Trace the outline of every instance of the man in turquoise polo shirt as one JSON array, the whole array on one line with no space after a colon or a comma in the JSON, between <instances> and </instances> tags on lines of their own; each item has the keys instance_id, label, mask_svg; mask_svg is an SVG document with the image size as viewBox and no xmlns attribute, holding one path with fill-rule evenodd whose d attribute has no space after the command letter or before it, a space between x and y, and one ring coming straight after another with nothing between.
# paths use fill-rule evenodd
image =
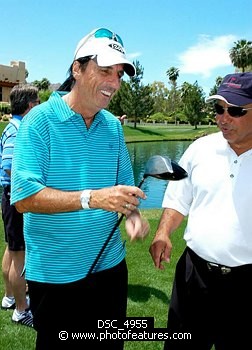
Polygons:
<instances>
[{"instance_id":1,"label":"man in turquoise polo shirt","mask_svg":"<svg viewBox=\"0 0 252 350\"><path fill-rule=\"evenodd\" d=\"M149 225L141 216L138 210L139 198L145 199L145 194L135 185L132 168L120 121L105 109L120 86L124 71L131 77L135 74L135 66L127 59L121 38L116 34L105 28L99 28L91 32L78 43L72 64L69 70L69 76L58 92L54 92L48 100L26 116L21 124L15 146L12 179L11 199L17 210L24 213L24 231L26 246L25 276L29 287L31 307L34 317L34 327L37 332L36 349L54 349L57 344L61 348L84 348L83 340L71 339L72 332L98 331L99 320L121 320L126 316L127 294L127 268L125 260L125 247L121 239L119 227L117 228L92 273L88 273L95 259L118 220L118 213L126 215L126 230L131 239L144 237L149 229ZM109 349L123 349L123 341L111 334L107 340L89 343L97 348L103 348L108 341Z\"/></svg>"}]
</instances>

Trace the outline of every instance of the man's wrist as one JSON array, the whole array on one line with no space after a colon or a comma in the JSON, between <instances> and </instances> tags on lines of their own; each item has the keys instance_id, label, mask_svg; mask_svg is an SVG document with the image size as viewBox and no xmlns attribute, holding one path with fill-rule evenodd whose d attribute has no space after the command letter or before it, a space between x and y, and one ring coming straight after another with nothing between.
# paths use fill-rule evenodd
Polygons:
<instances>
[{"instance_id":1,"label":"man's wrist","mask_svg":"<svg viewBox=\"0 0 252 350\"><path fill-rule=\"evenodd\" d=\"M80 199L81 205L83 209L90 209L90 201L91 191L93 190L83 190L81 194Z\"/></svg>"}]
</instances>

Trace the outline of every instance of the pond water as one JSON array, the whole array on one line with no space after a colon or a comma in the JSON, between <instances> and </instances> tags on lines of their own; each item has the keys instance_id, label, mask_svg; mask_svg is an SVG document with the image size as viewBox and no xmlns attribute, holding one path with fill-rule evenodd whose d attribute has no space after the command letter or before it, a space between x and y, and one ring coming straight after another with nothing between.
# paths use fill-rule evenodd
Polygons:
<instances>
[{"instance_id":1,"label":"pond water","mask_svg":"<svg viewBox=\"0 0 252 350\"><path fill-rule=\"evenodd\" d=\"M145 166L149 158L154 155L168 156L171 160L179 161L183 153L191 142L192 141L162 141L160 142L147 142L131 143L127 144L131 159L133 167L135 182L136 186L140 183L145 171ZM151 177L147 177L144 182L141 188L146 194L148 198L140 203L139 207L144 209L151 208L162 208L162 200L168 181L163 180L159 180ZM2 194L2 188L0 185L0 197Z\"/></svg>"},{"instance_id":2,"label":"pond water","mask_svg":"<svg viewBox=\"0 0 252 350\"><path fill-rule=\"evenodd\" d=\"M192 141L163 141L159 142L147 142L133 143L127 144L131 159L132 162L136 186L140 183L145 171L145 166L149 158L154 155L168 156L171 159L178 162L184 152L191 142ZM154 208L162 208L162 201L163 197L168 181L163 180L159 180L148 176L141 187L141 188L146 194L148 198L141 201L139 208L147 209Z\"/></svg>"}]
</instances>

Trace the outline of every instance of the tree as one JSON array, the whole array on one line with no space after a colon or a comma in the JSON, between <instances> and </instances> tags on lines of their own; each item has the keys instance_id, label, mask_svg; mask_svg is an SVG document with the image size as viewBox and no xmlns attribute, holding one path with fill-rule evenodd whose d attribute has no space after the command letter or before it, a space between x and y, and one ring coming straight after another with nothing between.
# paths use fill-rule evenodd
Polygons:
<instances>
[{"instance_id":1,"label":"tree","mask_svg":"<svg viewBox=\"0 0 252 350\"><path fill-rule=\"evenodd\" d=\"M170 82L174 89L176 89L177 85L177 80L179 76L179 69L174 67L169 68L166 72L167 77L168 76Z\"/></svg>"},{"instance_id":2,"label":"tree","mask_svg":"<svg viewBox=\"0 0 252 350\"><path fill-rule=\"evenodd\" d=\"M205 107L206 114L209 116L209 121L214 122L215 122L215 116L216 114L211 103L207 103ZM216 95L217 93L217 91L223 79L221 76L218 76L215 81L215 85L210 89L209 96Z\"/></svg>"},{"instance_id":3,"label":"tree","mask_svg":"<svg viewBox=\"0 0 252 350\"><path fill-rule=\"evenodd\" d=\"M47 78L43 78L41 81L37 80L35 80L32 84L36 86L40 91L43 90L49 90L50 82Z\"/></svg>"},{"instance_id":4,"label":"tree","mask_svg":"<svg viewBox=\"0 0 252 350\"><path fill-rule=\"evenodd\" d=\"M155 81L150 85L151 91L151 95L153 99L154 103L153 106L153 113L157 113L168 114L168 99L169 91L163 82Z\"/></svg>"},{"instance_id":5,"label":"tree","mask_svg":"<svg viewBox=\"0 0 252 350\"><path fill-rule=\"evenodd\" d=\"M112 113L117 116L121 116L121 115L125 114L128 116L132 115L133 110L132 109L131 101L132 97L130 86L128 82L124 81L122 81L120 89L117 92L113 97L109 104L108 109Z\"/></svg>"},{"instance_id":6,"label":"tree","mask_svg":"<svg viewBox=\"0 0 252 350\"><path fill-rule=\"evenodd\" d=\"M184 112L187 118L191 125L194 125L195 130L196 129L199 122L203 119L206 114L204 110L205 104L204 92L203 91L196 81L194 84L190 84L186 82L184 82L181 88L181 98L183 102L184 108Z\"/></svg>"},{"instance_id":7,"label":"tree","mask_svg":"<svg viewBox=\"0 0 252 350\"><path fill-rule=\"evenodd\" d=\"M232 64L236 67L242 70L242 72L245 72L247 67L251 66L252 64L252 42L250 41L246 41L245 39L241 39L236 42L234 42L235 46L234 47L230 49L229 54Z\"/></svg>"},{"instance_id":8,"label":"tree","mask_svg":"<svg viewBox=\"0 0 252 350\"><path fill-rule=\"evenodd\" d=\"M215 81L215 83L214 87L210 90L209 95L210 96L217 94L217 91L219 87L220 86L223 79L223 77L219 76L218 76Z\"/></svg>"},{"instance_id":9,"label":"tree","mask_svg":"<svg viewBox=\"0 0 252 350\"><path fill-rule=\"evenodd\" d=\"M179 95L177 89L177 80L179 76L179 69L174 67L170 67L166 72L167 77L168 75L169 81L172 87L170 92L169 95L170 113L171 117L173 115L175 119L175 125L177 122L176 118L177 112L177 111L179 108L179 103L178 98L179 100Z\"/></svg>"},{"instance_id":10,"label":"tree","mask_svg":"<svg viewBox=\"0 0 252 350\"><path fill-rule=\"evenodd\" d=\"M130 84L132 95L132 106L134 118L134 128L136 128L137 118L139 114L138 102L137 102L140 97L141 91L141 81L143 78L144 69L143 68L140 64L138 60L137 60L133 62L135 66L136 70L136 72L135 76L131 77L130 80Z\"/></svg>"},{"instance_id":11,"label":"tree","mask_svg":"<svg viewBox=\"0 0 252 350\"><path fill-rule=\"evenodd\" d=\"M40 101L43 102L47 101L50 96L52 91L49 90L50 82L47 78L43 78L41 81L37 80L31 83L39 89L39 93Z\"/></svg>"},{"instance_id":12,"label":"tree","mask_svg":"<svg viewBox=\"0 0 252 350\"><path fill-rule=\"evenodd\" d=\"M134 128L136 128L137 121L143 117L152 113L153 107L154 102L152 96L151 88L149 85L145 86L141 83L143 76L143 69L139 62L137 61L132 63L134 63L136 70L136 75L130 78L129 82L123 81L119 90L110 102L108 108L113 114L118 115L127 114L128 118L133 117L134 119Z\"/></svg>"},{"instance_id":13,"label":"tree","mask_svg":"<svg viewBox=\"0 0 252 350\"><path fill-rule=\"evenodd\" d=\"M41 103L47 101L49 98L52 92L53 91L51 91L47 89L48 90L40 90L39 92L39 96Z\"/></svg>"},{"instance_id":14,"label":"tree","mask_svg":"<svg viewBox=\"0 0 252 350\"><path fill-rule=\"evenodd\" d=\"M138 60L137 60L133 62L135 66L136 70L136 75L130 78L130 82L129 83L131 88L132 98L132 104L134 119L134 128L136 128L136 124L138 119L140 119L144 116L150 115L152 113L153 109L154 102L152 96L152 91L150 85L148 85L144 86L142 82L144 69L143 68Z\"/></svg>"}]
</instances>

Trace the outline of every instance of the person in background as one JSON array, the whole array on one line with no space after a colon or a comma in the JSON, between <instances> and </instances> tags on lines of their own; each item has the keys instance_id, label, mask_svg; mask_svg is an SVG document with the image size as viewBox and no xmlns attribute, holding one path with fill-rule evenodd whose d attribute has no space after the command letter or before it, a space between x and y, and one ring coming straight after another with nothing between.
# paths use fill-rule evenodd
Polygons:
<instances>
[{"instance_id":1,"label":"person in background","mask_svg":"<svg viewBox=\"0 0 252 350\"><path fill-rule=\"evenodd\" d=\"M11 198L18 211L24 213L26 252L25 274L28 284L32 312L34 316L34 327L37 332L36 350L62 348L70 349L83 348L88 341L71 339L71 334L75 332L98 331L98 320L115 320L121 321L126 317L128 275L125 257L125 245L121 238L119 226L115 231L106 248L92 271L91 267L118 220L118 213L124 214L127 233L132 240L145 237L149 230L149 224L141 215L138 209L139 198L146 199L144 192L134 185L133 170L120 121L105 109L114 95L120 87L124 72L131 76L135 75L135 67L126 57L122 39L112 31L106 28L98 28L89 33L78 43L69 72L69 76L59 89L51 94L49 100L30 112L21 125L16 142L12 178ZM103 349L106 343L110 349L123 349L123 340L108 335L107 341L90 341L90 348Z\"/></svg>"},{"instance_id":2,"label":"person in background","mask_svg":"<svg viewBox=\"0 0 252 350\"><path fill-rule=\"evenodd\" d=\"M26 295L26 281L22 275L24 264L25 250L25 246L23 230L23 215L16 210L15 206L10 204L11 178L13 154L14 147L17 134L22 118L35 106L39 104L38 89L34 86L26 84L21 84L13 87L10 94L10 102L12 118L3 131L0 142L0 178L3 189L2 196L2 218L4 226L5 238L7 245L2 260L2 270L5 289L5 295L2 299L1 308L5 310L14 309L12 316L12 321L27 326L32 326L32 315L29 309L29 299Z\"/></svg>"},{"instance_id":3,"label":"person in background","mask_svg":"<svg viewBox=\"0 0 252 350\"><path fill-rule=\"evenodd\" d=\"M163 199L163 213L153 241L149 250L156 268L164 269L162 262L170 262L172 249L171 236L187 216L187 221L184 237L186 247L177 264L172 294L169 308L167 328L170 335L163 348L171 350L176 349L210 350L214 344L215 350L250 349L252 344L249 318L252 312L252 286L250 278L252 274L252 217L250 208L252 200L252 72L228 74L221 83L216 94L207 98L206 102L213 102L219 132L196 140L187 148L180 161L180 165L189 173L188 178L182 181L169 183ZM175 336L178 332L181 336Z\"/></svg>"}]
</instances>

